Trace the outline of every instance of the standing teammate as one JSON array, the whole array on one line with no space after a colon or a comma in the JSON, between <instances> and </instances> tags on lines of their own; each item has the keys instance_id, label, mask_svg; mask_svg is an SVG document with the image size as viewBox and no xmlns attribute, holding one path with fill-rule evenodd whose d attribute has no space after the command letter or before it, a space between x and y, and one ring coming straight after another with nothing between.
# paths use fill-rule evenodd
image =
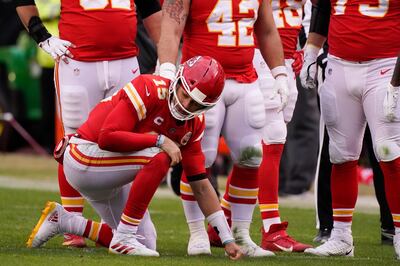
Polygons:
<instances>
[{"instance_id":1,"label":"standing teammate","mask_svg":"<svg viewBox=\"0 0 400 266\"><path fill-rule=\"evenodd\" d=\"M232 215L232 231L244 254L248 256L270 256L274 253L262 249L251 240L249 230L253 212L257 200L258 188L258 170L262 157L261 136L265 121L265 115L263 97L257 81L257 74L252 63L254 52L254 32L257 37L260 49L275 79L271 97L275 98L281 110L285 108L288 98L287 72L284 64L283 49L273 19L270 1L252 0L247 1L233 0L224 1L220 0L178 0L164 2L161 34L158 50L160 65L160 75L170 78L174 77L180 39L183 33L182 57L184 61L195 54L212 56L221 62L227 76L224 92L219 103L206 114L206 128L202 146L206 159L206 168L210 167L216 158L219 139L221 132L229 147L234 164L221 205L225 208L229 202ZM184 175L181 181L181 190L183 205L190 232L188 255L211 254L210 245L204 225L204 218Z\"/></svg>"},{"instance_id":2,"label":"standing teammate","mask_svg":"<svg viewBox=\"0 0 400 266\"><path fill-rule=\"evenodd\" d=\"M308 76L302 77L306 87L315 87L315 73L313 61L326 38L329 24L329 50L326 77L320 91L322 115L330 138L329 147L330 160L333 164L331 180L333 217L334 222L331 236L327 242L316 248L306 250L305 252L323 256L337 255L342 256L354 256L354 249L351 228L353 212L358 193L356 168L361 149L366 123L369 125L375 153L384 174L385 190L395 227L394 244L398 259L400 251L400 158L400 109L397 104L398 92L397 81L387 86L394 70L397 56L400 50L400 1L383 0L374 5L368 0L359 1L351 0L345 1L319 0L311 27L320 27L318 33L310 33L306 49L304 67L308 69Z\"/></svg>"},{"instance_id":3,"label":"standing teammate","mask_svg":"<svg viewBox=\"0 0 400 266\"><path fill-rule=\"evenodd\" d=\"M61 15L59 25L60 38L50 35L40 20L34 0L18 0L16 5L19 16L32 37L42 49L51 55L57 62L55 68L55 82L59 104L58 113L61 118L65 134L72 134L86 120L91 109L101 100L112 95L140 73L137 57L138 50L135 43L136 31L136 7L140 9L146 29L153 41L157 43L159 38L161 13L159 4L157 0L95 0L91 1L61 0ZM83 197L67 183L61 164L58 170L58 176L62 203L66 210L80 214L83 210ZM85 246L84 240L67 234L63 245L80 246Z\"/></svg>"},{"instance_id":4,"label":"standing teammate","mask_svg":"<svg viewBox=\"0 0 400 266\"><path fill-rule=\"evenodd\" d=\"M285 61L287 71L289 90L288 103L281 113L279 110L281 104L280 99L272 97L274 93L274 78L270 70L264 60L259 49L256 49L253 61L254 66L257 71L259 84L264 97L264 104L266 119L266 124L263 131L263 159L260 167L259 176L259 195L258 193L259 206L263 223L262 238L261 247L268 250L277 251L301 252L311 246L298 242L289 236L286 232L288 222L281 222L279 211L278 195L280 162L287 134L287 124L291 120L295 106L298 92L296 86L295 74L297 75L301 68L303 59L302 53L296 51L297 47L298 37L302 25L303 7L306 1L286 1L274 0L271 2L275 23L277 28L283 45Z\"/></svg>"},{"instance_id":5,"label":"standing teammate","mask_svg":"<svg viewBox=\"0 0 400 266\"><path fill-rule=\"evenodd\" d=\"M77 134L71 138L65 150L63 164L68 181L87 199L106 223L102 226L71 213L66 212L60 205L53 203L48 204L38 224L33 231L28 241L28 247L39 247L57 233L70 232L79 235L89 236L109 247L109 253L145 256L160 256L155 250L155 245L149 248L148 240L144 239L146 246L140 243L141 238L138 229L152 197L171 165L181 162L191 186L207 219L218 230L228 256L234 259L240 258L241 254L233 239L232 234L219 204L218 198L206 175L204 165L205 161L200 142L205 128L203 113L214 106L219 99L224 86L225 76L222 66L213 58L197 56L184 63L179 69L175 81L169 85L170 81L159 76L143 75L133 80L113 96L105 99L94 108L86 122L77 130ZM115 230L110 242L111 228Z\"/></svg>"}]
</instances>

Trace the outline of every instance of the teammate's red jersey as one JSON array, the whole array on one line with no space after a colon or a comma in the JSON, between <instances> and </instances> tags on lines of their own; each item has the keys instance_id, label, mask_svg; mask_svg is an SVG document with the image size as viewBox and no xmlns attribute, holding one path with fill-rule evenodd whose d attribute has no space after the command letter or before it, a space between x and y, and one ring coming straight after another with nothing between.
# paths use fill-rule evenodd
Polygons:
<instances>
[{"instance_id":1,"label":"teammate's red jersey","mask_svg":"<svg viewBox=\"0 0 400 266\"><path fill-rule=\"evenodd\" d=\"M298 36L302 26L303 6L307 0L272 0L271 5L273 12L274 20L280 36L284 52L285 59L292 59L294 53L297 49ZM255 41L258 48L257 40L255 40Z\"/></svg>"},{"instance_id":2,"label":"teammate's red jersey","mask_svg":"<svg viewBox=\"0 0 400 266\"><path fill-rule=\"evenodd\" d=\"M400 50L400 0L331 0L331 13L328 40L329 44L329 52L333 55L349 61L364 61L382 58L396 57Z\"/></svg>"},{"instance_id":3,"label":"teammate's red jersey","mask_svg":"<svg viewBox=\"0 0 400 266\"><path fill-rule=\"evenodd\" d=\"M100 148L111 151L122 152L130 152L156 146L156 142L157 134L163 134L180 145L182 156L182 165L187 175L191 176L205 173L204 165L205 161L201 148L200 141L204 133L205 123L203 115L199 116L187 121L177 121L171 114L167 103L168 99L168 92L169 80L153 75L141 75L129 83L115 95L104 100L96 106L90 114L88 119L77 131L81 138L98 143Z\"/></svg>"},{"instance_id":4,"label":"teammate's red jersey","mask_svg":"<svg viewBox=\"0 0 400 266\"><path fill-rule=\"evenodd\" d=\"M213 57L220 62L224 69L227 78L235 79L240 82L250 83L257 79L257 75L252 63L254 52L254 47L253 28L258 12L261 0L251 0L247 1L235 0L226 1L212 0L192 0L191 3L189 16L187 20L183 36L184 38L182 51L183 55L182 62L196 55L205 55Z\"/></svg>"},{"instance_id":5,"label":"teammate's red jersey","mask_svg":"<svg viewBox=\"0 0 400 266\"><path fill-rule=\"evenodd\" d=\"M71 42L78 47L70 49L76 60L85 61L91 61L114 60L131 57L137 55L138 50L135 43L137 28L137 21L134 0L61 0L61 15L59 25L60 38Z\"/></svg>"}]
</instances>

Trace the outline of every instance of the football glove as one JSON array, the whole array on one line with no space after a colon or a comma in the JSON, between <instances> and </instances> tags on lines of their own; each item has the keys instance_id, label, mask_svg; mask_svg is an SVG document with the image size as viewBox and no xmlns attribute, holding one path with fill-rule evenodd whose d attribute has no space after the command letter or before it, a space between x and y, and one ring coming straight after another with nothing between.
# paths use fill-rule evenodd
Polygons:
<instances>
[{"instance_id":1,"label":"football glove","mask_svg":"<svg viewBox=\"0 0 400 266\"><path fill-rule=\"evenodd\" d=\"M318 48L311 45L307 45L304 52L304 62L300 72L300 77L301 83L304 88L311 89L316 89L317 87L317 59L319 50Z\"/></svg>"},{"instance_id":2,"label":"football glove","mask_svg":"<svg viewBox=\"0 0 400 266\"><path fill-rule=\"evenodd\" d=\"M289 90L287 76L283 75L280 75L276 77L275 80L273 87L273 94L272 94L270 99L272 99L276 97L279 94L281 101L281 105L278 110L278 112L282 111L286 106L288 103L289 94Z\"/></svg>"},{"instance_id":3,"label":"football glove","mask_svg":"<svg viewBox=\"0 0 400 266\"><path fill-rule=\"evenodd\" d=\"M46 53L50 54L54 60L57 60L61 59L67 62L69 61L65 58L68 57L73 58L73 57L72 53L68 50L70 47L75 47L71 42L57 38L57 37L52 36L47 39L39 43L39 47L43 49Z\"/></svg>"},{"instance_id":4,"label":"football glove","mask_svg":"<svg viewBox=\"0 0 400 266\"><path fill-rule=\"evenodd\" d=\"M303 65L304 57L304 51L302 50L298 50L300 51L295 51L295 52L292 57L293 57L294 61L291 66L292 66L293 71L297 77L300 73L301 69Z\"/></svg>"}]
</instances>

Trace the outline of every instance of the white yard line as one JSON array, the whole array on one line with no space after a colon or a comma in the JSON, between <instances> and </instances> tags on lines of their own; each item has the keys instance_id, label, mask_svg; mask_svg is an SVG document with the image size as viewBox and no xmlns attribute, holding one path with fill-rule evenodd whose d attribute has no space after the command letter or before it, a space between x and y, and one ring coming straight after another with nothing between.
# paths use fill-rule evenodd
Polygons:
<instances>
[{"instance_id":1,"label":"white yard line","mask_svg":"<svg viewBox=\"0 0 400 266\"><path fill-rule=\"evenodd\" d=\"M0 187L6 188L19 189L39 190L44 191L58 191L58 184L56 180L52 181L44 180L35 180L0 176ZM313 193L310 192L297 196L280 197L279 202L280 206L287 207L313 209L315 205L314 202L314 197ZM379 206L375 197L371 196L359 196L357 201L356 210L361 212L368 213L374 213L379 214ZM172 190L167 187L160 187L156 193L156 197L163 198L170 198L177 197L173 194Z\"/></svg>"}]
</instances>

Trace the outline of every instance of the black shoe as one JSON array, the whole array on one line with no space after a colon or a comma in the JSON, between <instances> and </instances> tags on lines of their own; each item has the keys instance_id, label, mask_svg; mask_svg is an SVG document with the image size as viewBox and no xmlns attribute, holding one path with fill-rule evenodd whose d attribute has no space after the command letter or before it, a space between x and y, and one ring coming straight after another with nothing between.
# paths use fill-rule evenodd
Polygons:
<instances>
[{"instance_id":1,"label":"black shoe","mask_svg":"<svg viewBox=\"0 0 400 266\"><path fill-rule=\"evenodd\" d=\"M322 244L326 242L330 238L331 232L332 229L326 228L322 228L324 229L319 229L317 236L313 239L313 242L320 243Z\"/></svg>"},{"instance_id":2,"label":"black shoe","mask_svg":"<svg viewBox=\"0 0 400 266\"><path fill-rule=\"evenodd\" d=\"M393 229L387 229L381 228L381 244L389 245L393 245L393 238L395 234L395 230Z\"/></svg>"}]
</instances>

